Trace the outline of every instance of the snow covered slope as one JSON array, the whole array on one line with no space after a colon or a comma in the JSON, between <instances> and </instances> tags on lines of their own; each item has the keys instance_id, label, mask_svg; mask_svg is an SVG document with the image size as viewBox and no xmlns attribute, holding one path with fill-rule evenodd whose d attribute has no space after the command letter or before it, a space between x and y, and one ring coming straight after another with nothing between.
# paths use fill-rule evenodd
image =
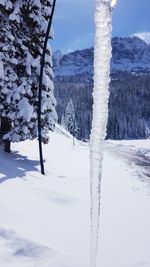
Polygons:
<instances>
[{"instance_id":1,"label":"snow covered slope","mask_svg":"<svg viewBox=\"0 0 150 267\"><path fill-rule=\"evenodd\" d=\"M12 145L13 153L9 155L0 150L0 267L89 267L90 227L90 201L89 178L89 151L88 144L77 142L75 148L72 147L72 139L70 135L62 129L58 127L56 132L50 134L50 143L44 146L46 176L42 176L39 172L38 145L36 141L28 141ZM117 142L107 142L105 150L102 183L102 211L100 224L98 266L107 267L150 267L150 262L149 246L150 236L149 228L150 222L149 208L150 204L149 190L150 186L148 169L149 165L150 141L147 140L140 144L131 141Z\"/></svg>"}]
</instances>

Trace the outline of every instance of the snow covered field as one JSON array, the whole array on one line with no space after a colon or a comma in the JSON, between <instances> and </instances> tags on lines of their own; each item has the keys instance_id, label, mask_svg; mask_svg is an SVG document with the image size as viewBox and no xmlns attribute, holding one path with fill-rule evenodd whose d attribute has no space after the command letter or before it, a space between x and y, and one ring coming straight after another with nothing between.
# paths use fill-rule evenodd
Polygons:
<instances>
[{"instance_id":1,"label":"snow covered field","mask_svg":"<svg viewBox=\"0 0 150 267\"><path fill-rule=\"evenodd\" d=\"M50 143L44 146L46 176L42 176L39 172L38 145L36 141L30 142L28 141L12 145L13 153L9 155L0 150L0 267L89 267L90 243L90 192L89 163L89 151L88 144L76 143L75 149L72 146L72 141L69 135L63 131L57 129L57 132L50 134L51 138ZM99 241L98 260L97 266L104 267L150 267L150 255L149 251L150 233L149 229L150 223L150 215L149 211L150 203L150 176L149 171L150 159L150 140L144 141L124 141L116 142L108 141L106 144L103 164L101 210Z\"/></svg>"}]
</instances>

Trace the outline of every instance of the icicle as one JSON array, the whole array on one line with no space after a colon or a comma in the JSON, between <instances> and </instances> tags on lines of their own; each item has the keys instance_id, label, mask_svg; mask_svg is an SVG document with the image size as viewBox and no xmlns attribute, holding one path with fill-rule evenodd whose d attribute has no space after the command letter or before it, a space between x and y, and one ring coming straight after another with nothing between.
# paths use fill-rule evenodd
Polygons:
<instances>
[{"instance_id":1,"label":"icicle","mask_svg":"<svg viewBox=\"0 0 150 267\"><path fill-rule=\"evenodd\" d=\"M117 2L117 0L111 0L111 7L114 8Z\"/></svg>"},{"instance_id":2,"label":"icicle","mask_svg":"<svg viewBox=\"0 0 150 267\"><path fill-rule=\"evenodd\" d=\"M100 192L101 184L102 166L103 154L104 140L106 136L106 132L108 113L109 86L110 80L110 71L111 49L111 43L112 21L112 9L117 1L111 0L97 0L96 5L95 19L96 33L95 39L94 58L94 78L93 101L93 115L92 128L90 140L90 158L91 168L90 173L91 185L91 267L96 267L96 261L98 242L99 221L100 211Z\"/></svg>"}]
</instances>

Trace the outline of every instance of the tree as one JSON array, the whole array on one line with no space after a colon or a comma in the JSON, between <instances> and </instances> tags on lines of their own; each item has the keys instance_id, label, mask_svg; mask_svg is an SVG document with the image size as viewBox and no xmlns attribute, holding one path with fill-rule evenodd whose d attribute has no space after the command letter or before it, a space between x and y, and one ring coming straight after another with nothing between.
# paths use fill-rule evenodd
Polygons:
<instances>
[{"instance_id":1,"label":"tree","mask_svg":"<svg viewBox=\"0 0 150 267\"><path fill-rule=\"evenodd\" d=\"M51 0L44 1L42 0L34 1L36 0L16 0L6 1L4 0L0 2L1 16L0 24L2 31L0 34L0 48L2 52L2 60L4 68L4 85L0 92L0 100L1 104L0 109L2 119L5 118L9 119L11 123L11 128L5 136L4 134L4 139L8 139L13 142L16 142L28 139L33 139L37 137L37 120L38 98L38 91L40 67L40 63L48 20L51 12ZM42 142L48 142L48 131L53 130L57 118L55 110L55 104L56 104L53 92L54 87L53 84L53 77L51 55L51 51L48 46L45 62L42 93Z\"/></svg>"},{"instance_id":2,"label":"tree","mask_svg":"<svg viewBox=\"0 0 150 267\"><path fill-rule=\"evenodd\" d=\"M73 145L75 145L75 142L74 137L76 137L79 129L76 121L75 115L75 111L72 99L70 99L67 105L65 113L63 117L62 116L62 121L61 123L65 128L67 130L73 135Z\"/></svg>"},{"instance_id":3,"label":"tree","mask_svg":"<svg viewBox=\"0 0 150 267\"><path fill-rule=\"evenodd\" d=\"M1 135L2 137L7 133L10 131L10 119L7 115L10 111L10 105L9 105L12 92L12 88L13 88L16 81L17 77L14 70L14 61L15 47L13 47L13 43L14 39L13 34L12 36L11 26L9 22L9 17L13 8L11 1L6 1L4 0L0 2L0 8L1 12L0 17L0 25L1 29L0 36L0 61L1 69L0 96L0 100L1 128ZM10 143L8 139L6 137L5 146L5 150L10 153Z\"/></svg>"}]
</instances>

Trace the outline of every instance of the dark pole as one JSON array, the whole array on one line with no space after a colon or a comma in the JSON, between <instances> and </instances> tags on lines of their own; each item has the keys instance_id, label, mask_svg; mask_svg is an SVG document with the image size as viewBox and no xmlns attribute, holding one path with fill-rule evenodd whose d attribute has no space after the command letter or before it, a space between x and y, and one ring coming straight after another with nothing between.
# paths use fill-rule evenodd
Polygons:
<instances>
[{"instance_id":1,"label":"dark pole","mask_svg":"<svg viewBox=\"0 0 150 267\"><path fill-rule=\"evenodd\" d=\"M41 170L41 174L45 175L44 168L43 155L42 148L42 144L41 127L41 101L42 89L43 71L44 67L45 59L47 44L49 37L49 35L51 27L53 17L55 8L56 0L53 0L51 15L49 19L48 25L44 42L43 52L41 60L41 65L39 81L39 85L38 100L38 131L39 149L40 162Z\"/></svg>"}]
</instances>

